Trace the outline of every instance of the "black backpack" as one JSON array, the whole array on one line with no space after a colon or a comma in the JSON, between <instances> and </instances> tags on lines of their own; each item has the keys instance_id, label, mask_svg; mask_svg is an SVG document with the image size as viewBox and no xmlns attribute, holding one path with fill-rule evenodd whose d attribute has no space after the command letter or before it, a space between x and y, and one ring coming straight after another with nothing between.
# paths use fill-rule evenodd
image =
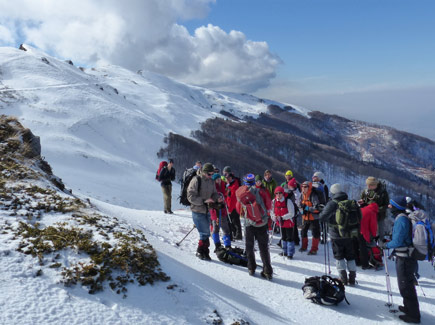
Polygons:
<instances>
[{"instance_id":1,"label":"black backpack","mask_svg":"<svg viewBox=\"0 0 435 325\"><path fill-rule=\"evenodd\" d=\"M345 300L349 304L345 296L345 288L342 282L337 278L333 278L327 275L320 276L322 277L317 276L308 278L305 279L305 283L302 288L303 292L304 298L309 299L314 303L325 305L338 305L341 301Z\"/></svg>"},{"instance_id":2,"label":"black backpack","mask_svg":"<svg viewBox=\"0 0 435 325\"><path fill-rule=\"evenodd\" d=\"M189 185L191 181L197 174L197 170L193 168L189 168L191 169L186 169L183 174L181 181L181 189L179 199L180 204L184 205L185 206L190 206L190 203L187 197L187 190ZM200 192L201 184L201 177L197 176L198 181L198 193Z\"/></svg>"},{"instance_id":3,"label":"black backpack","mask_svg":"<svg viewBox=\"0 0 435 325\"><path fill-rule=\"evenodd\" d=\"M247 267L248 262L247 261L246 255L243 249L236 247L230 248L232 249L227 249L222 246L216 248L215 252L219 260L224 262L225 263L243 266L243 267Z\"/></svg>"}]
</instances>

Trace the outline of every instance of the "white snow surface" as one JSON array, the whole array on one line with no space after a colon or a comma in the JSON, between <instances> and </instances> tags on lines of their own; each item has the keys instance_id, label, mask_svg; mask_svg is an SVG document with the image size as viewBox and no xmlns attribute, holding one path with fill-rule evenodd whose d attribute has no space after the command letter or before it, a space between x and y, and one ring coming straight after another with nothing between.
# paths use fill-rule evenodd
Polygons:
<instances>
[{"instance_id":1,"label":"white snow surface","mask_svg":"<svg viewBox=\"0 0 435 325\"><path fill-rule=\"evenodd\" d=\"M288 105L268 100L262 100L250 95L218 92L177 82L161 75L144 71L136 73L117 66L104 66L82 70L50 56L25 44L26 51L8 47L0 47L0 114L16 116L24 126L31 129L33 133L41 138L42 154L51 165L55 174L62 178L67 187L74 191L109 203L135 208L158 209L161 205L161 192L158 182L153 182L159 161L156 154L164 145L163 138L170 132L190 136L192 131L200 128L200 123L209 118L220 116L219 111L225 110L238 117L255 116L266 111L269 104ZM297 107L296 112L307 115L307 111ZM192 166L197 158L192 157ZM173 192L179 192L176 186Z\"/></svg>"},{"instance_id":2,"label":"white snow surface","mask_svg":"<svg viewBox=\"0 0 435 325\"><path fill-rule=\"evenodd\" d=\"M67 288L60 284L57 271L46 272L37 278L35 274L40 267L36 259L15 251L13 238L7 238L0 241L0 253L2 260L0 267L0 281L2 293L0 297L0 324L212 324L217 318L214 313L215 309L225 325L243 320L253 324L396 324L400 321L397 314L390 313L385 304L387 300L385 271L357 270L357 287L346 287L346 295L350 305L343 302L337 306L321 306L304 299L301 290L305 277L319 275L324 272L324 246L321 246L317 257L297 252L294 260L285 260L278 255L277 237L271 247L272 264L275 272L272 282L259 277L260 268L254 277L249 276L246 268L221 263L212 252L212 261L200 261L194 254L198 238L197 230L192 231L180 245L176 245L192 228L192 220L189 210L177 210L174 215L165 215L161 212L130 209L93 200L92 203L108 216L114 216L143 231L147 239L157 251L163 271L171 277L170 281L145 286L129 285L126 299L114 292L107 286L104 291L90 296L84 287ZM434 271L429 262L420 262L420 284L427 297L422 296L422 290L417 287L423 324L435 324L433 309L435 299ZM394 262L388 261L395 307L403 302L398 291ZM236 245L243 248L243 242L237 240ZM332 275L336 275L335 267L331 265ZM168 290L168 285L177 285ZM261 263L257 254L257 264ZM331 262L334 261L330 251Z\"/></svg>"}]
</instances>

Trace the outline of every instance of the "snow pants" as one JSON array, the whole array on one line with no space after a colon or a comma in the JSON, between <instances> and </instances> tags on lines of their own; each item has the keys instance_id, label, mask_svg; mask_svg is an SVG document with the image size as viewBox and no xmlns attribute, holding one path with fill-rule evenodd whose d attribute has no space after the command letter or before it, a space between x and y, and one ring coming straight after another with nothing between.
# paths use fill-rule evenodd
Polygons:
<instances>
[{"instance_id":1,"label":"snow pants","mask_svg":"<svg viewBox=\"0 0 435 325\"><path fill-rule=\"evenodd\" d=\"M161 186L163 195L164 211L171 211L172 192L172 184L168 184L170 185L163 185Z\"/></svg>"},{"instance_id":2,"label":"snow pants","mask_svg":"<svg viewBox=\"0 0 435 325\"><path fill-rule=\"evenodd\" d=\"M420 319L420 315L419 304L415 287L414 280L414 273L416 268L417 260L409 257L400 257L396 256L396 270L398 282L399 291L403 299L403 304L406 310L408 315L416 319Z\"/></svg>"},{"instance_id":3,"label":"snow pants","mask_svg":"<svg viewBox=\"0 0 435 325\"><path fill-rule=\"evenodd\" d=\"M266 224L261 227L247 226L245 229L245 243L246 251L248 262L248 269L255 271L256 267L255 255L254 248L255 240L257 240L258 245L261 259L263 264L263 272L272 275L274 270L272 269L269 248L268 225Z\"/></svg>"}]
</instances>

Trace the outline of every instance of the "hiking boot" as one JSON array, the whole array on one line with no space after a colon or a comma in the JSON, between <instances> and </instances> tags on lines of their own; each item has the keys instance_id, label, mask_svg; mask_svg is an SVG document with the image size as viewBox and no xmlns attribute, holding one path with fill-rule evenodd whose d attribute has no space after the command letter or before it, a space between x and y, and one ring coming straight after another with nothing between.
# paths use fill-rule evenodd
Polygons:
<instances>
[{"instance_id":1,"label":"hiking boot","mask_svg":"<svg viewBox=\"0 0 435 325\"><path fill-rule=\"evenodd\" d=\"M281 256L288 256L286 252L282 252L277 255Z\"/></svg>"},{"instance_id":2,"label":"hiking boot","mask_svg":"<svg viewBox=\"0 0 435 325\"><path fill-rule=\"evenodd\" d=\"M164 210L164 213L167 214L169 212L166 210Z\"/></svg>"},{"instance_id":3,"label":"hiking boot","mask_svg":"<svg viewBox=\"0 0 435 325\"><path fill-rule=\"evenodd\" d=\"M356 285L356 272L354 271L350 271L349 274L348 281L349 285L354 286Z\"/></svg>"},{"instance_id":4,"label":"hiking boot","mask_svg":"<svg viewBox=\"0 0 435 325\"><path fill-rule=\"evenodd\" d=\"M278 241L277 246L281 247L282 249L282 242L280 239L279 242Z\"/></svg>"},{"instance_id":5,"label":"hiking boot","mask_svg":"<svg viewBox=\"0 0 435 325\"><path fill-rule=\"evenodd\" d=\"M260 274L261 276L262 277L268 280L272 280L272 275L264 272L263 270Z\"/></svg>"},{"instance_id":6,"label":"hiking boot","mask_svg":"<svg viewBox=\"0 0 435 325\"><path fill-rule=\"evenodd\" d=\"M212 260L209 254L210 253L206 253L202 254L204 255L204 260L209 261L211 261Z\"/></svg>"},{"instance_id":7,"label":"hiking boot","mask_svg":"<svg viewBox=\"0 0 435 325\"><path fill-rule=\"evenodd\" d=\"M339 278L342 282L344 285L348 285L348 282L346 270L343 270L339 271Z\"/></svg>"},{"instance_id":8,"label":"hiking boot","mask_svg":"<svg viewBox=\"0 0 435 325\"><path fill-rule=\"evenodd\" d=\"M202 252L196 252L196 256L200 259L202 260L206 260L206 257L204 253Z\"/></svg>"},{"instance_id":9,"label":"hiking boot","mask_svg":"<svg viewBox=\"0 0 435 325\"><path fill-rule=\"evenodd\" d=\"M399 311L400 311L406 314L407 312L408 314L408 311L406 307L402 305L399 305L398 307Z\"/></svg>"},{"instance_id":10,"label":"hiking boot","mask_svg":"<svg viewBox=\"0 0 435 325\"><path fill-rule=\"evenodd\" d=\"M175 213L171 210L168 210L167 213L169 214L173 214Z\"/></svg>"},{"instance_id":11,"label":"hiking boot","mask_svg":"<svg viewBox=\"0 0 435 325\"><path fill-rule=\"evenodd\" d=\"M399 318L405 322L408 323L418 323L416 324L420 323L420 318L411 317L411 316L404 314L406 315L399 315Z\"/></svg>"},{"instance_id":12,"label":"hiking boot","mask_svg":"<svg viewBox=\"0 0 435 325\"><path fill-rule=\"evenodd\" d=\"M302 252L303 252L307 251L307 248L302 247L297 251Z\"/></svg>"},{"instance_id":13,"label":"hiking boot","mask_svg":"<svg viewBox=\"0 0 435 325\"><path fill-rule=\"evenodd\" d=\"M300 250L299 248L299 252L302 252L307 251L308 243L308 238L306 237L304 238L302 238L302 244Z\"/></svg>"},{"instance_id":14,"label":"hiking boot","mask_svg":"<svg viewBox=\"0 0 435 325\"><path fill-rule=\"evenodd\" d=\"M220 251L220 249L222 246L220 242L216 243L215 244L215 248L214 253L216 253L219 249Z\"/></svg>"},{"instance_id":15,"label":"hiking boot","mask_svg":"<svg viewBox=\"0 0 435 325\"><path fill-rule=\"evenodd\" d=\"M288 259L292 260L293 258L293 256L287 256L287 260Z\"/></svg>"},{"instance_id":16,"label":"hiking boot","mask_svg":"<svg viewBox=\"0 0 435 325\"><path fill-rule=\"evenodd\" d=\"M373 269L373 266L369 265L363 265L362 268L364 270Z\"/></svg>"},{"instance_id":17,"label":"hiking boot","mask_svg":"<svg viewBox=\"0 0 435 325\"><path fill-rule=\"evenodd\" d=\"M255 274L255 270L249 269L248 272L250 276L254 276Z\"/></svg>"},{"instance_id":18,"label":"hiking boot","mask_svg":"<svg viewBox=\"0 0 435 325\"><path fill-rule=\"evenodd\" d=\"M309 255L317 255L317 251L311 250L306 254Z\"/></svg>"}]
</instances>

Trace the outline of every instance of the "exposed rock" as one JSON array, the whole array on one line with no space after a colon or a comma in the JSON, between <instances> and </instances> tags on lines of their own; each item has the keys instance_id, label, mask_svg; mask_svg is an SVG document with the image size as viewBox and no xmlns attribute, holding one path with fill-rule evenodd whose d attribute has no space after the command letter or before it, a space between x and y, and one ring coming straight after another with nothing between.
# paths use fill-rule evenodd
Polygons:
<instances>
[{"instance_id":1,"label":"exposed rock","mask_svg":"<svg viewBox=\"0 0 435 325\"><path fill-rule=\"evenodd\" d=\"M27 50L22 43L21 45L20 43L19 50L27 51Z\"/></svg>"}]
</instances>

